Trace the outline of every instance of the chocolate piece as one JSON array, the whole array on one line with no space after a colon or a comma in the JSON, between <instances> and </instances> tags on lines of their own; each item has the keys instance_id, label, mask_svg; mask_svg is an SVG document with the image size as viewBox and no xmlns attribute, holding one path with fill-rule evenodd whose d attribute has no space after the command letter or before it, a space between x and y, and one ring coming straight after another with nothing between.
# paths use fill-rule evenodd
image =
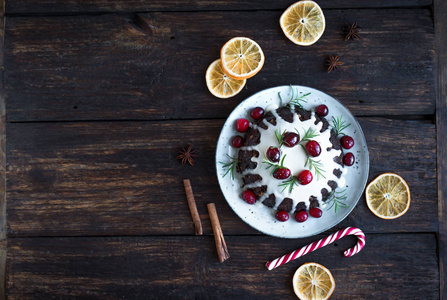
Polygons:
<instances>
[{"instance_id":1,"label":"chocolate piece","mask_svg":"<svg viewBox=\"0 0 447 300\"><path fill-rule=\"evenodd\" d=\"M266 192L267 188L267 186L265 185L262 186L249 189L255 194L256 198L257 199L258 199Z\"/></svg>"},{"instance_id":2,"label":"chocolate piece","mask_svg":"<svg viewBox=\"0 0 447 300\"><path fill-rule=\"evenodd\" d=\"M316 197L315 196L311 196L309 199L310 203L309 205L309 209L316 208L314 207L319 207L319 203Z\"/></svg>"},{"instance_id":3,"label":"chocolate piece","mask_svg":"<svg viewBox=\"0 0 447 300\"><path fill-rule=\"evenodd\" d=\"M329 186L330 186L332 190L335 190L338 186L338 184L334 181L330 180L327 182Z\"/></svg>"},{"instance_id":4,"label":"chocolate piece","mask_svg":"<svg viewBox=\"0 0 447 300\"><path fill-rule=\"evenodd\" d=\"M260 142L260 137L261 135L258 129L256 129L249 127L249 128L246 132L244 140L244 146L251 146L258 145Z\"/></svg>"},{"instance_id":5,"label":"chocolate piece","mask_svg":"<svg viewBox=\"0 0 447 300\"><path fill-rule=\"evenodd\" d=\"M321 133L327 130L329 126L329 122L326 120L327 119L316 114L315 115L316 120L314 124L316 125L320 122L323 122L322 129L320 131Z\"/></svg>"},{"instance_id":6,"label":"chocolate piece","mask_svg":"<svg viewBox=\"0 0 447 300\"><path fill-rule=\"evenodd\" d=\"M284 198L284 199L280 204L277 209L279 211L283 211L290 212L292 210L293 204L293 200L290 198Z\"/></svg>"},{"instance_id":7,"label":"chocolate piece","mask_svg":"<svg viewBox=\"0 0 447 300\"><path fill-rule=\"evenodd\" d=\"M262 180L262 177L260 175L256 174L247 174L242 177L243 184L243 188L246 185L257 182Z\"/></svg>"},{"instance_id":8,"label":"chocolate piece","mask_svg":"<svg viewBox=\"0 0 447 300\"><path fill-rule=\"evenodd\" d=\"M342 166L343 166L343 154L342 152L339 156L335 156L333 159L333 161L337 163Z\"/></svg>"},{"instance_id":9,"label":"chocolate piece","mask_svg":"<svg viewBox=\"0 0 447 300\"><path fill-rule=\"evenodd\" d=\"M342 173L343 172L339 169L335 169L334 168L333 173L337 178L340 178Z\"/></svg>"},{"instance_id":10,"label":"chocolate piece","mask_svg":"<svg viewBox=\"0 0 447 300\"><path fill-rule=\"evenodd\" d=\"M268 128L268 127L264 122L264 118L260 118L262 119L257 120L254 122L253 123L257 125L259 127L265 130L269 129Z\"/></svg>"},{"instance_id":11,"label":"chocolate piece","mask_svg":"<svg viewBox=\"0 0 447 300\"><path fill-rule=\"evenodd\" d=\"M332 148L328 149L328 152L331 149L341 150L341 145L337 135L334 129L331 129L331 132L330 141L332 145Z\"/></svg>"},{"instance_id":12,"label":"chocolate piece","mask_svg":"<svg viewBox=\"0 0 447 300\"><path fill-rule=\"evenodd\" d=\"M311 111L308 111L299 106L295 106L295 111L298 115L300 120L302 121L309 120L311 117Z\"/></svg>"},{"instance_id":13,"label":"chocolate piece","mask_svg":"<svg viewBox=\"0 0 447 300\"><path fill-rule=\"evenodd\" d=\"M275 206L276 202L276 198L274 194L270 194L262 203L267 206L267 207L272 208Z\"/></svg>"},{"instance_id":14,"label":"chocolate piece","mask_svg":"<svg viewBox=\"0 0 447 300\"><path fill-rule=\"evenodd\" d=\"M329 199L330 193L326 188L323 188L321 191L322 196L322 200L323 202L327 201L328 197Z\"/></svg>"},{"instance_id":15,"label":"chocolate piece","mask_svg":"<svg viewBox=\"0 0 447 300\"><path fill-rule=\"evenodd\" d=\"M296 206L296 208L295 213L296 213L302 210L306 210L307 206L306 208L305 202L299 202Z\"/></svg>"},{"instance_id":16,"label":"chocolate piece","mask_svg":"<svg viewBox=\"0 0 447 300\"><path fill-rule=\"evenodd\" d=\"M254 157L259 157L259 152L255 150L240 150L239 153L238 159L237 172L241 173L246 170L249 169L254 169L257 167L257 163L252 161L251 158Z\"/></svg>"},{"instance_id":17,"label":"chocolate piece","mask_svg":"<svg viewBox=\"0 0 447 300\"><path fill-rule=\"evenodd\" d=\"M270 112L266 112L264 116L264 119L271 124L275 126L276 126L277 122L276 124L276 118L272 113L272 112L268 111Z\"/></svg>"},{"instance_id":18,"label":"chocolate piece","mask_svg":"<svg viewBox=\"0 0 447 300\"><path fill-rule=\"evenodd\" d=\"M284 106L279 108L276 111L279 116L287 122L292 123L293 123L293 112L287 107Z\"/></svg>"}]
</instances>

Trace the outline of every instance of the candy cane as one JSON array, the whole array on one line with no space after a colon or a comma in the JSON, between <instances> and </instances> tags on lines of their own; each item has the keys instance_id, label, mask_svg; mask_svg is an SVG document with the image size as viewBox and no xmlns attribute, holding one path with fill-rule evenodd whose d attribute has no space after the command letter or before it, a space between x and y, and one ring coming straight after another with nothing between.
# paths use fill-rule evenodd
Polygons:
<instances>
[{"instance_id":1,"label":"candy cane","mask_svg":"<svg viewBox=\"0 0 447 300\"><path fill-rule=\"evenodd\" d=\"M348 227L344 229L339 231L327 237L296 250L292 252L267 263L266 264L267 270L272 270L279 266L289 262L294 259L298 258L327 245L347 235L356 235L358 239L357 243L354 247L350 248L344 252L344 257L349 257L354 255L361 251L365 244L365 237L364 233L360 229L353 227Z\"/></svg>"}]
</instances>

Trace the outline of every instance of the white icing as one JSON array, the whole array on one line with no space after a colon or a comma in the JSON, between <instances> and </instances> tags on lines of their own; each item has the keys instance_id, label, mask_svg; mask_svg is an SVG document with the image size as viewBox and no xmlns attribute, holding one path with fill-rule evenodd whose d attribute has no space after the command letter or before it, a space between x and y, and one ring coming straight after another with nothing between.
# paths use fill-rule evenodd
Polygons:
<instances>
[{"instance_id":1,"label":"white icing","mask_svg":"<svg viewBox=\"0 0 447 300\"><path fill-rule=\"evenodd\" d=\"M276 118L277 126L266 123L269 126L267 130L257 127L261 134L260 144L253 146L242 148L245 150L257 150L260 156L251 160L257 162L257 168L244 171L242 175L249 174L258 174L263 178L261 182L257 182L246 186L246 188L250 188L265 185L268 187L266 192L257 203L261 203L268 196L273 193L276 197L276 201L275 210L285 197L293 199L292 213L299 202L303 202L309 207L309 198L313 196L320 200L322 199L321 190L325 187L330 193L331 189L327 182L330 180L337 182L338 187L344 187L347 170L334 161L334 157L341 155L341 150L332 149L328 152L327 149L332 147L330 140L330 129L320 132L324 122L320 122L315 126L316 117L313 111L310 120L300 121L297 113L293 113L294 118L292 123L287 122L280 117L276 112L276 107L268 107L267 109L271 111ZM301 140L309 127L320 134L311 140L319 142L321 149L321 154L313 159L322 163L323 174L325 178L317 176L315 169L310 170L313 176L312 182L306 185L298 185L289 193L290 189L278 186L285 180L280 180L276 179L270 174L272 169L265 169L269 165L261 163L266 159L265 155L267 150L270 146L279 147L277 139L275 135L275 130L294 132L298 130ZM280 149L281 151L281 160L285 154L284 166L291 170L292 176L296 176L303 170L309 169L309 166L305 166L307 155L303 147L297 145L291 148L283 145ZM339 179L333 173L334 168L343 172ZM319 205L325 205L321 200ZM306 140L301 144L305 146Z\"/></svg>"}]
</instances>

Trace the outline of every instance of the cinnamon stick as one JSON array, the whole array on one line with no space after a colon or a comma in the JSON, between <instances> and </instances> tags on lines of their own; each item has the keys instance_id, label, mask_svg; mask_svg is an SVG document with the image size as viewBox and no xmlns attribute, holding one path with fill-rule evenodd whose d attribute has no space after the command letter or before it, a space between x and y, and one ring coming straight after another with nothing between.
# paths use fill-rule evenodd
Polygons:
<instances>
[{"instance_id":1,"label":"cinnamon stick","mask_svg":"<svg viewBox=\"0 0 447 300\"><path fill-rule=\"evenodd\" d=\"M203 231L201 222L199 214L197 210L197 208L192 189L191 184L189 179L184 179L183 181L186 195L188 204L194 224L195 228L195 235L202 235Z\"/></svg>"},{"instance_id":2,"label":"cinnamon stick","mask_svg":"<svg viewBox=\"0 0 447 300\"><path fill-rule=\"evenodd\" d=\"M208 203L207 206L209 213L216 244L217 252L219 259L221 263L228 259L230 257L225 241L221 228L217 213L216 208L214 203Z\"/></svg>"}]
</instances>

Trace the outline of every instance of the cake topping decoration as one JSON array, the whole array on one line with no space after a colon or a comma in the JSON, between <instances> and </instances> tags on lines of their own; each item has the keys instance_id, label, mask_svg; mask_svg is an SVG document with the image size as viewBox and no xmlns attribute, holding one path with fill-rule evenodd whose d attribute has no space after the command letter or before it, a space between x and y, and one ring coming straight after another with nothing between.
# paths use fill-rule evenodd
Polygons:
<instances>
[{"instance_id":1,"label":"cake topping decoration","mask_svg":"<svg viewBox=\"0 0 447 300\"><path fill-rule=\"evenodd\" d=\"M334 206L334 210L336 214L339 210L339 209L343 207L347 207L347 206L343 201L347 200L347 196L346 189L339 191L334 190L330 192L325 204L332 205L327 208L327 210L331 210Z\"/></svg>"},{"instance_id":2,"label":"cake topping decoration","mask_svg":"<svg viewBox=\"0 0 447 300\"><path fill-rule=\"evenodd\" d=\"M234 137L232 141L232 145L234 148L238 148L242 147L243 143L244 143L244 139L241 136L237 135L235 136Z\"/></svg>"},{"instance_id":3,"label":"cake topping decoration","mask_svg":"<svg viewBox=\"0 0 447 300\"><path fill-rule=\"evenodd\" d=\"M354 164L355 160L355 155L354 157L353 153L349 152L345 154L343 158L343 163L347 166L352 166Z\"/></svg>"},{"instance_id":4,"label":"cake topping decoration","mask_svg":"<svg viewBox=\"0 0 447 300\"><path fill-rule=\"evenodd\" d=\"M316 114L322 117L323 117L327 116L329 111L327 106L323 104L319 105L316 109Z\"/></svg>"},{"instance_id":5,"label":"cake topping decoration","mask_svg":"<svg viewBox=\"0 0 447 300\"><path fill-rule=\"evenodd\" d=\"M271 146L272 147L269 147L266 153L266 156L270 161L275 162L279 162L280 160L281 152L279 148Z\"/></svg>"},{"instance_id":6,"label":"cake topping decoration","mask_svg":"<svg viewBox=\"0 0 447 300\"><path fill-rule=\"evenodd\" d=\"M263 160L262 164L266 164L267 165L266 170L271 169L271 171L270 175L274 175L274 174L277 170L286 169L288 169L284 167L284 162L286 155L283 156L280 163L275 163L269 160L266 154L266 159ZM282 178L280 179L284 179L288 178L288 176L286 178ZM276 178L279 179L281 178ZM289 171L290 173L290 170ZM289 175L290 177L290 174Z\"/></svg>"},{"instance_id":7,"label":"cake topping decoration","mask_svg":"<svg viewBox=\"0 0 447 300\"><path fill-rule=\"evenodd\" d=\"M230 177L233 181L234 179L234 170L238 163L238 159L235 158L230 156L227 153L227 156L230 160L231 161L226 163L222 162L218 162L223 165L222 166L222 167L225 171L225 172L222 177L224 177L228 174L230 174Z\"/></svg>"},{"instance_id":8,"label":"cake topping decoration","mask_svg":"<svg viewBox=\"0 0 447 300\"><path fill-rule=\"evenodd\" d=\"M326 172L325 171L323 168L323 165L319 159L318 161L309 156L308 154L306 162L304 166L304 167L308 166L309 168L309 170L315 170L316 176L318 181L321 177L326 178L324 174L322 174Z\"/></svg>"},{"instance_id":9,"label":"cake topping decoration","mask_svg":"<svg viewBox=\"0 0 447 300\"><path fill-rule=\"evenodd\" d=\"M344 149L350 149L354 146L354 142L353 138L347 135L344 135L341 139L341 144Z\"/></svg>"},{"instance_id":10,"label":"cake topping decoration","mask_svg":"<svg viewBox=\"0 0 447 300\"><path fill-rule=\"evenodd\" d=\"M247 131L249 127L249 122L248 120L244 118L241 118L236 121L236 127L237 131L241 132L242 133Z\"/></svg>"},{"instance_id":11,"label":"cake topping decoration","mask_svg":"<svg viewBox=\"0 0 447 300\"><path fill-rule=\"evenodd\" d=\"M293 176L287 180L282 182L279 186L279 187L283 187L282 191L280 192L284 192L287 188L289 193L291 193L292 192L294 187L299 185L299 183L296 177L294 176Z\"/></svg>"},{"instance_id":12,"label":"cake topping decoration","mask_svg":"<svg viewBox=\"0 0 447 300\"><path fill-rule=\"evenodd\" d=\"M292 214L289 218L294 219L298 222L303 222L310 218L320 218L327 207L338 212L345 204L347 198L344 191L339 192L337 188L345 186L345 176L347 168L355 159L354 155L342 152L352 144L353 139L344 132L351 124L344 119L342 115L338 117L330 115L327 119L324 115L329 115L329 110L325 104L307 105L305 109L302 104L308 102L306 98L310 93L299 93L291 87L291 100L287 103L282 103L281 94L278 94L280 106L276 103L269 103L265 107L255 106L245 111L252 122L241 116L234 121L234 135L228 142L229 147L228 160L221 161L224 178L228 173L233 181L236 177L235 170L240 184L233 184L233 188L238 191L241 200L249 204L255 204L259 201L267 208ZM280 213L277 218L281 215L281 221L287 217ZM244 141L240 147L240 140ZM276 213L272 217L276 217Z\"/></svg>"},{"instance_id":13,"label":"cake topping decoration","mask_svg":"<svg viewBox=\"0 0 447 300\"><path fill-rule=\"evenodd\" d=\"M344 130L350 126L352 124L345 124L348 122L345 120L343 120L343 116L341 115L341 116L332 118L333 123L333 127L337 135L344 135L343 130Z\"/></svg>"},{"instance_id":14,"label":"cake topping decoration","mask_svg":"<svg viewBox=\"0 0 447 300\"><path fill-rule=\"evenodd\" d=\"M258 120L262 118L264 115L264 109L261 107L256 107L251 111L250 115L254 120Z\"/></svg>"},{"instance_id":15,"label":"cake topping decoration","mask_svg":"<svg viewBox=\"0 0 447 300\"><path fill-rule=\"evenodd\" d=\"M305 144L305 148L309 156L316 157L320 155L321 153L321 149L320 145L317 141L313 140L310 141Z\"/></svg>"},{"instance_id":16,"label":"cake topping decoration","mask_svg":"<svg viewBox=\"0 0 447 300\"><path fill-rule=\"evenodd\" d=\"M289 218L289 214L285 211L278 211L276 214L276 219L281 222L284 222L288 220Z\"/></svg>"}]
</instances>

